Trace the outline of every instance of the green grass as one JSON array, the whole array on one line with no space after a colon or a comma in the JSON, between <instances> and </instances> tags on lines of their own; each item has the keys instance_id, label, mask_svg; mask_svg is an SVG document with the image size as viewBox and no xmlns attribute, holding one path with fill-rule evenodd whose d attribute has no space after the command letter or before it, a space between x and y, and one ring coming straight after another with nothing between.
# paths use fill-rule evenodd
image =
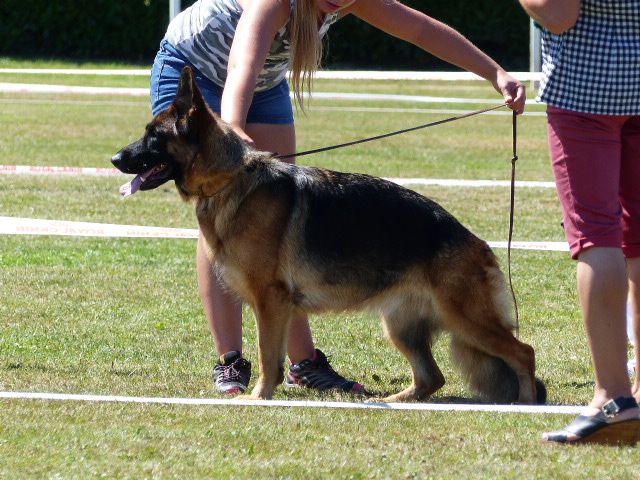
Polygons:
<instances>
[{"instance_id":1,"label":"green grass","mask_svg":"<svg viewBox=\"0 0 640 480\"><path fill-rule=\"evenodd\" d=\"M97 62L85 61L76 61L61 59L47 59L43 58L39 59L26 58L0 57L0 68L22 68L26 69L31 68L48 68L73 68L96 69L134 69L147 68L146 64L98 61Z\"/></svg>"},{"instance_id":2,"label":"green grass","mask_svg":"<svg viewBox=\"0 0 640 480\"><path fill-rule=\"evenodd\" d=\"M640 477L639 449L596 447L560 448L540 445L540 432L562 426L571 418L564 416L509 414L146 405L14 400L0 400L0 478L363 478L611 478L634 479ZM183 240L0 236L0 390L148 396L213 397L210 376L215 354L198 299L194 265L195 241ZM145 98L0 94L0 164L107 167L112 154L140 134L151 113ZM575 294L573 263L565 253L514 251L512 269L520 308L521 338L536 347L539 375L546 381L551 405L583 404L591 398L593 380ZM510 117L485 115L386 140L299 159L307 164L385 176L482 179L509 179L511 151ZM0 215L63 220L195 228L192 206L182 203L171 185L121 201L117 189L126 177L49 177L9 175L0 177ZM384 339L378 319L365 312L320 315L311 319L315 339L339 371L379 393L398 391L410 382L407 362ZM313 101L306 115L298 115L299 148L303 150L382 133L443 118L444 114L356 111L363 107L407 108L415 105L386 102ZM454 188L432 187L417 189L441 203L487 241L506 239L509 200L507 188ZM516 240L563 241L559 206L553 189L521 189L516 192ZM323 91L352 91L492 98L491 88L477 82L325 82L316 88ZM544 117L521 117L518 179L550 181ZM448 339L443 335L434 352L448 382L433 400L444 403L456 397L473 398L448 358ZM349 395L277 390L276 399L355 400ZM253 314L246 309L244 336L248 359L257 361ZM96 84L118 86L116 77L100 77ZM0 59L0 67L31 65ZM447 108L480 108L476 105L438 105ZM496 250L503 265L507 265L505 250ZM47 80L69 85L66 76ZM138 79L126 86L141 86Z\"/></svg>"}]
</instances>

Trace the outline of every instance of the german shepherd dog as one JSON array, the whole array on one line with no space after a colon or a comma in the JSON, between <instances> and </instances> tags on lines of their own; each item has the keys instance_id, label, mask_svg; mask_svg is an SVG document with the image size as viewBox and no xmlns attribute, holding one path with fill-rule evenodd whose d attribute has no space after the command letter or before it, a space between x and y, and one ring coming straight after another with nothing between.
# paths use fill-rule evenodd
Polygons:
<instances>
[{"instance_id":1,"label":"german shepherd dog","mask_svg":"<svg viewBox=\"0 0 640 480\"><path fill-rule=\"evenodd\" d=\"M206 105L189 68L184 68L174 103L147 125L145 135L116 154L111 161L122 172L137 175L130 185L131 192L153 189L173 179L182 199L193 202L208 256L226 286L251 305L257 318L260 375L249 398L269 399L283 378L286 334L291 320L297 315L351 309L371 309L381 314L387 336L410 362L413 379L409 387L383 401L416 401L426 399L446 383L430 351L437 332L443 330L451 333L453 357L466 379L485 401L501 403L545 403L545 387L534 375L535 365L534 348L514 338L510 296L496 258L490 248L434 201L387 181L366 175L345 173L288 164L274 158L273 154L252 149Z\"/></svg>"}]
</instances>

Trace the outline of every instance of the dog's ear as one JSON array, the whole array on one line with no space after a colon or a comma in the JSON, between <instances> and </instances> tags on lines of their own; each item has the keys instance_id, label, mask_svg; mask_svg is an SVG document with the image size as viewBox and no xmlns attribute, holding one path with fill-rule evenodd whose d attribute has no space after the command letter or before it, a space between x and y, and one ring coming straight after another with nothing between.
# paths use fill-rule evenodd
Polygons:
<instances>
[{"instance_id":1,"label":"dog's ear","mask_svg":"<svg viewBox=\"0 0 640 480\"><path fill-rule=\"evenodd\" d=\"M177 119L176 126L180 134L187 137L193 137L196 133L195 128L195 120L196 116L205 112L207 107L200 91L194 78L191 67L184 67L181 73L180 81L177 94L174 103L177 114Z\"/></svg>"}]
</instances>

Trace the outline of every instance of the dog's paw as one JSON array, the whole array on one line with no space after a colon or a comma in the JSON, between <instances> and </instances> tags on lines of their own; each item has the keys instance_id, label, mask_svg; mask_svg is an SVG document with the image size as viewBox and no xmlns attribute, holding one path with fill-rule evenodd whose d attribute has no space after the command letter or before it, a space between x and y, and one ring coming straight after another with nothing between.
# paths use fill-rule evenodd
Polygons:
<instances>
[{"instance_id":1,"label":"dog's paw","mask_svg":"<svg viewBox=\"0 0 640 480\"><path fill-rule=\"evenodd\" d=\"M386 397L374 396L375 397L370 397L364 400L364 403L371 404L373 404L390 403L385 400Z\"/></svg>"},{"instance_id":2,"label":"dog's paw","mask_svg":"<svg viewBox=\"0 0 640 480\"><path fill-rule=\"evenodd\" d=\"M249 393L239 395L234 398L241 400L250 400L254 401L261 400L271 400L273 396L273 390L269 391L270 390L264 391L254 389Z\"/></svg>"},{"instance_id":3,"label":"dog's paw","mask_svg":"<svg viewBox=\"0 0 640 480\"><path fill-rule=\"evenodd\" d=\"M235 399L233 400L246 401L269 400L271 398L264 398L250 394L242 394L244 395L239 395L233 398Z\"/></svg>"}]
</instances>

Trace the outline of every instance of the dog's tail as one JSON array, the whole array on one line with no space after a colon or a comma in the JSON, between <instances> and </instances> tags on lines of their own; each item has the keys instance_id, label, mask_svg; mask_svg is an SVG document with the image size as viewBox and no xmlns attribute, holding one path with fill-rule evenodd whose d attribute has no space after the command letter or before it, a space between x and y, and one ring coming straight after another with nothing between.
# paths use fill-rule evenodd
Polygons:
<instances>
[{"instance_id":1,"label":"dog's tail","mask_svg":"<svg viewBox=\"0 0 640 480\"><path fill-rule=\"evenodd\" d=\"M481 395L482 400L493 403L512 403L517 401L519 393L519 382L515 372L504 360L487 354L466 343L454 336L451 341L452 358L462 371L468 384Z\"/></svg>"},{"instance_id":2,"label":"dog's tail","mask_svg":"<svg viewBox=\"0 0 640 480\"><path fill-rule=\"evenodd\" d=\"M480 396L483 401L491 403L508 404L517 402L519 394L519 381L515 371L503 360L485 353L454 336L451 342L452 357L462 372L467 382ZM542 381L536 378L536 404L546 404L547 391Z\"/></svg>"}]
</instances>

